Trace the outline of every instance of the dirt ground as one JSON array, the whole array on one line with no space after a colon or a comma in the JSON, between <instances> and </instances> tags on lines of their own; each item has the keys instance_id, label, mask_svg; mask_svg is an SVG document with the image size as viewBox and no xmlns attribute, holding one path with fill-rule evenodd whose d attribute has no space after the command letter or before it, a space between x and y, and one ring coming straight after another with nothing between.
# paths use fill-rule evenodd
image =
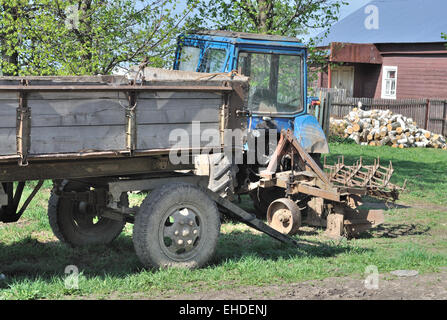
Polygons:
<instances>
[{"instance_id":1,"label":"dirt ground","mask_svg":"<svg viewBox=\"0 0 447 320\"><path fill-rule=\"evenodd\" d=\"M342 278L329 278L322 280L315 280L292 284L280 285L275 285L260 287L244 287L228 290L199 292L185 295L171 295L167 294L159 297L157 299L190 300L297 300L371 300L447 300L447 267L438 273L425 274L408 277L400 277L389 274L379 275L378 289L365 289L364 279L348 277Z\"/></svg>"}]
</instances>

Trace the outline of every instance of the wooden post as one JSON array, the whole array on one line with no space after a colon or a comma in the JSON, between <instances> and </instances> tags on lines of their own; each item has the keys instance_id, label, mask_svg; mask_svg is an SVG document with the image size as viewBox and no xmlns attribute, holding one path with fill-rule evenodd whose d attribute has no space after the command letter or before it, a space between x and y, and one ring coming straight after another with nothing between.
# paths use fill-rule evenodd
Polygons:
<instances>
[{"instance_id":1,"label":"wooden post","mask_svg":"<svg viewBox=\"0 0 447 320\"><path fill-rule=\"evenodd\" d=\"M325 94L324 94L321 99L320 102L320 106L318 116L318 121L322 129L324 126L324 118L327 102L326 104L327 99L327 95Z\"/></svg>"},{"instance_id":2,"label":"wooden post","mask_svg":"<svg viewBox=\"0 0 447 320\"><path fill-rule=\"evenodd\" d=\"M28 164L27 158L30 150L31 142L31 108L29 108L27 101L27 94L24 92L19 92L19 105L16 112L17 115L16 120L16 139L17 153L20 157L19 162L19 166L27 166Z\"/></svg>"},{"instance_id":3,"label":"wooden post","mask_svg":"<svg viewBox=\"0 0 447 320\"><path fill-rule=\"evenodd\" d=\"M442 135L445 136L447 135L447 101L444 101L443 115L442 128Z\"/></svg>"},{"instance_id":4,"label":"wooden post","mask_svg":"<svg viewBox=\"0 0 447 320\"><path fill-rule=\"evenodd\" d=\"M330 120L332 100L332 95L329 91L327 94L327 97L325 113L324 125L323 129L328 140L329 137L330 121Z\"/></svg>"},{"instance_id":5,"label":"wooden post","mask_svg":"<svg viewBox=\"0 0 447 320\"><path fill-rule=\"evenodd\" d=\"M431 100L427 99L426 104L425 122L424 130L428 130L429 121L430 111L430 101Z\"/></svg>"}]
</instances>

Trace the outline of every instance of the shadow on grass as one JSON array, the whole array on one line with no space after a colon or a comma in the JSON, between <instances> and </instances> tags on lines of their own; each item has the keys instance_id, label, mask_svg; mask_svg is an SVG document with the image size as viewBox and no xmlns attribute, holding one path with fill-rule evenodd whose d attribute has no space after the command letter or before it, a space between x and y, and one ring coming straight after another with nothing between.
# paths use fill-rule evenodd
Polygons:
<instances>
[{"instance_id":1,"label":"shadow on grass","mask_svg":"<svg viewBox=\"0 0 447 320\"><path fill-rule=\"evenodd\" d=\"M366 239L371 238L396 238L405 236L422 235L427 235L431 229L431 227L420 224L382 224L369 231L362 234L360 238Z\"/></svg>"},{"instance_id":2,"label":"shadow on grass","mask_svg":"<svg viewBox=\"0 0 447 320\"><path fill-rule=\"evenodd\" d=\"M41 242L30 236L20 241L9 244L0 244L0 273L4 273L9 278L30 279L39 278L49 280L53 277L65 277L65 268L70 265L74 265L87 277L122 277L141 272L144 268L137 257L135 253L131 237L126 235L122 235L109 245L90 246L79 248L72 248L57 241ZM210 267L217 267L229 260L237 262L248 257L255 257L268 260L291 259L304 256L309 257L333 257L348 251L352 252L353 248L346 244L338 244L332 241L324 242L306 240L301 242L298 247L287 245L262 234L254 234L248 231L235 231L225 234L221 234L215 256L210 263ZM148 272L158 272L154 268Z\"/></svg>"},{"instance_id":3,"label":"shadow on grass","mask_svg":"<svg viewBox=\"0 0 447 320\"><path fill-rule=\"evenodd\" d=\"M80 248L72 248L57 241L41 242L30 236L22 240L9 244L0 244L0 273L4 273L8 279L6 285L15 279L25 279L32 280L38 277L49 281L54 277L65 277L65 268L70 265L75 265L87 277L124 277L141 272L144 268L135 253L131 237L123 234L116 240L108 245L89 246ZM296 237L299 243L299 247L294 247L275 240L263 234L255 234L248 230L235 230L231 232L221 234L215 256L210 263L210 267L218 267L229 261L236 263L250 257L272 261L281 260L291 260L303 257L318 257L322 258L335 257L341 254L361 254L375 249L352 246L349 241L334 242L329 240L311 239L303 239L302 235L316 235L317 231L305 230ZM431 228L416 224L404 225L398 225L384 224L362 235L362 238L393 238L414 235L420 235L428 233ZM156 269L148 269L149 272L156 273Z\"/></svg>"},{"instance_id":4,"label":"shadow on grass","mask_svg":"<svg viewBox=\"0 0 447 320\"><path fill-rule=\"evenodd\" d=\"M266 260L293 259L301 257L334 257L347 252L360 254L372 250L364 248L355 248L350 245L348 241L335 242L330 240L320 241L316 239L315 240L303 239L298 236L295 238L298 242L298 246L296 247L274 240L263 234L254 234L248 230L236 231L226 234L222 234L219 243L213 265L219 265L224 261L229 259L236 261L248 256L254 256ZM317 232L309 231L312 235L317 234Z\"/></svg>"}]
</instances>

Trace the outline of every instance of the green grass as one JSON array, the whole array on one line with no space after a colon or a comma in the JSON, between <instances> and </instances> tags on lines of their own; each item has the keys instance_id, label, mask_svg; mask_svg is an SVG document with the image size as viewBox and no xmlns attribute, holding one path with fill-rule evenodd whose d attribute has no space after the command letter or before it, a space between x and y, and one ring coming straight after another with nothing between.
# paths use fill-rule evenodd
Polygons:
<instances>
[{"instance_id":1,"label":"green grass","mask_svg":"<svg viewBox=\"0 0 447 320\"><path fill-rule=\"evenodd\" d=\"M222 226L222 232L215 257L207 267L197 270L185 270L177 269L159 270L143 269L135 254L132 242L132 225L127 225L122 235L110 245L72 249L58 242L52 234L46 216L47 203L51 186L47 181L19 223L6 225L0 223L0 272L6 275L6 280L0 283L0 299L66 299L93 298L97 299L122 298L154 298L181 293L232 288L240 286L286 283L337 276L363 277L366 266L375 265L382 274L397 269L416 269L421 273L438 271L439 267L447 266L447 197L445 192L447 185L447 152L433 149L410 149L398 150L387 147L361 147L356 145L332 143L328 162L335 161L337 156L343 154L347 163L362 156L369 161L378 156L385 162L392 160L395 168L394 183L401 184L408 178L408 191L403 194L399 203L402 207L386 210L386 223L364 234L360 239L336 242L323 238L321 229L305 228L296 238L302 243L298 249L280 243L241 224L227 223ZM65 288L65 269L66 265L76 265L81 273L78 290ZM131 204L137 205L145 196L136 194L131 196ZM243 208L250 208L249 200L243 197ZM25 190L28 195L31 191L32 182Z\"/></svg>"}]
</instances>

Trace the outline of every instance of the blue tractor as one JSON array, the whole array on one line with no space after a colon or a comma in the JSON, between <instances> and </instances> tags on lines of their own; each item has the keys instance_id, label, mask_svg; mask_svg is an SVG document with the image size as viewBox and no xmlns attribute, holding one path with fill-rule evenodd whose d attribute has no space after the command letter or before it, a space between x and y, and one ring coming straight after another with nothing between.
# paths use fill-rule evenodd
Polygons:
<instances>
[{"instance_id":1,"label":"blue tractor","mask_svg":"<svg viewBox=\"0 0 447 320\"><path fill-rule=\"evenodd\" d=\"M360 162L353 166L346 166L341 162L333 166L326 166L332 173L326 173L320 161L321 154L330 152L325 134L317 119L308 113L308 104L314 99L307 97L307 48L295 38L272 35L265 35L225 31L214 31L206 30L180 35L173 70L201 72L209 74L238 74L249 78L248 104L243 108L241 116L246 117L247 130L256 137L262 131L276 132L274 153L270 153L266 167L258 164L250 164L238 165L234 173L227 175L235 177L235 194L249 193L253 201L258 218L266 218L273 228L285 234L293 234L297 232L302 220L310 225L327 227L327 233L334 238L344 235L352 236L383 222L382 212L362 212L355 209L354 203L358 203L365 194L388 198L397 198L395 186L388 184L391 171L381 172L374 166L366 166ZM226 181L222 181L220 168L230 168L217 162L214 166L219 174L213 186L213 173L211 169L209 189L215 192L219 191L217 186L226 186ZM372 183L376 177L385 177L383 186L378 187ZM347 179L343 175L349 172L356 172ZM364 174L365 169L375 173L371 176ZM245 144L244 149L249 152L253 151ZM390 192L383 191L388 185ZM356 185L359 180L362 185ZM268 138L266 144L271 143Z\"/></svg>"},{"instance_id":2,"label":"blue tractor","mask_svg":"<svg viewBox=\"0 0 447 320\"><path fill-rule=\"evenodd\" d=\"M250 88L248 102L248 106L246 110L247 128L253 131L260 129L276 129L279 135L282 130L290 130L298 140L305 151L309 153L315 161L320 164L320 154L329 152L328 145L325 135L316 118L308 113L307 80L307 48L295 38L272 35L263 35L247 33L224 31L210 31L206 30L179 36L174 66L174 70L193 71L211 73L228 73L235 72L250 78ZM259 189L251 193L258 216L265 218L269 204L276 199L284 196L284 191L279 188L272 189Z\"/></svg>"},{"instance_id":3,"label":"blue tractor","mask_svg":"<svg viewBox=\"0 0 447 320\"><path fill-rule=\"evenodd\" d=\"M307 48L295 38L272 35L268 35L223 31L200 31L192 34L182 35L178 38L178 46L173 70L193 71L211 73L226 73L235 72L250 78L250 88L247 113L248 129L253 130L260 128L276 128L279 132L290 129L306 151L318 159L320 154L329 152L328 146L325 135L320 125L315 117L308 114L307 79Z\"/></svg>"}]
</instances>

